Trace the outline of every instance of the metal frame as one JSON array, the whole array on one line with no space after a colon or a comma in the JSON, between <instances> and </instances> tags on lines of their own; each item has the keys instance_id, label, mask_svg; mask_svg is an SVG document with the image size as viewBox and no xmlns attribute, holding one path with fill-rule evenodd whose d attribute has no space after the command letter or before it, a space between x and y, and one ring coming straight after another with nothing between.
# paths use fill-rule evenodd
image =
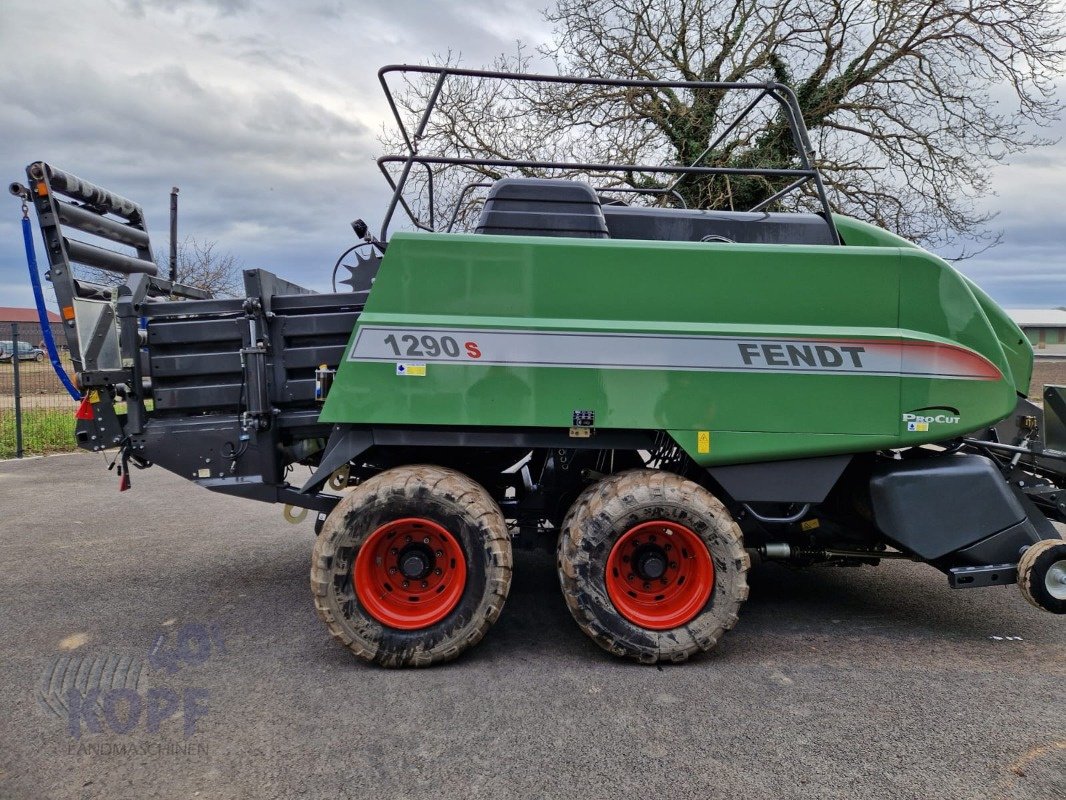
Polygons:
<instances>
[{"instance_id":1,"label":"metal frame","mask_svg":"<svg viewBox=\"0 0 1066 800\"><path fill-rule=\"evenodd\" d=\"M761 83L639 80L563 76L411 65L388 65L378 70L378 78L407 149L406 155L388 155L378 159L377 164L393 191L381 228L380 239L386 242L389 227L398 206L402 207L415 228L436 231L436 219L432 165L559 169L596 173L629 172L677 175L668 186L645 190L631 188L632 192L678 196L677 187L688 175L740 175L795 178L789 185L747 210L759 211L812 181L833 241L840 243L821 176L813 163L814 151L804 124L797 97L790 87L774 82ZM447 79L453 76L520 82L635 88L707 89L725 91L755 92L756 96L703 151L690 166L629 164L610 164L529 160L423 156L418 153L418 142L423 136ZM724 140L766 98L778 103L784 113L801 166L797 169L752 168L699 166L700 162ZM388 82L388 75L418 73L437 76L431 95L413 133L407 130ZM428 224L416 215L403 195L407 181L416 163L427 169L430 213ZM452 230L460 204L475 184L463 188L446 230ZM394 179L386 167L396 163L403 164L399 177Z\"/></svg>"},{"instance_id":2,"label":"metal frame","mask_svg":"<svg viewBox=\"0 0 1066 800\"><path fill-rule=\"evenodd\" d=\"M43 162L28 165L29 194L36 210L49 267L47 278L51 281L59 304L69 351L83 386L106 385L111 377L97 385L92 376L108 369L123 372L122 360L136 360L138 344L136 336L136 314L127 309L130 320L120 342L116 330L116 320L123 315L122 300L132 298L137 305L147 297L173 296L194 299L207 298L207 292L159 278L142 209L139 205L117 194ZM114 288L75 278L72 268L73 262L128 276L126 283ZM135 257L68 237L66 227L136 250ZM110 354L110 364L104 357L105 347ZM79 322L84 323L87 330L79 330Z\"/></svg>"}]
</instances>

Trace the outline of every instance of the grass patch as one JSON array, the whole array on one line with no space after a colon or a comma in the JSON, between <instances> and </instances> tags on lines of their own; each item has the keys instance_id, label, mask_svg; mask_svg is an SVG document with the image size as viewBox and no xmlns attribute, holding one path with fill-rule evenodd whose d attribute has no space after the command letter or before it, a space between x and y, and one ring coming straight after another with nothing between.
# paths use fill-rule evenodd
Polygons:
<instances>
[{"instance_id":1,"label":"grass patch","mask_svg":"<svg viewBox=\"0 0 1066 800\"><path fill-rule=\"evenodd\" d=\"M62 452L69 452L77 449L74 436L75 422L72 410L26 409L22 413L23 449L25 455L39 455ZM0 458L14 458L16 454L16 435L15 416L13 410L0 410Z\"/></svg>"}]
</instances>

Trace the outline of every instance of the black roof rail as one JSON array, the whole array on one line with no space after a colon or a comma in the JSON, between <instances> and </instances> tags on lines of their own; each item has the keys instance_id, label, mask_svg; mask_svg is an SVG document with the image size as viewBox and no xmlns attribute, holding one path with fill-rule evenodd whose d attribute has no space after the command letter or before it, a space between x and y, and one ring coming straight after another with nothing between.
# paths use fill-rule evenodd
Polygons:
<instances>
[{"instance_id":1,"label":"black roof rail","mask_svg":"<svg viewBox=\"0 0 1066 800\"><path fill-rule=\"evenodd\" d=\"M747 175L795 178L788 185L747 210L759 211L808 183L812 183L833 241L840 242L821 176L813 162L815 152L810 142L796 94L789 86L775 82L756 83L738 82L668 81L551 75L419 65L387 65L378 70L378 78L407 150L405 155L385 155L376 162L393 191L381 228L380 239L385 242L396 208L401 206L415 227L430 231L437 230L432 166L470 166L527 169L561 169L591 173L634 172L677 176L666 186L639 191L678 197L677 185L689 175ZM417 142L422 138L448 77L467 77L517 82L641 88L673 88L752 92L755 96L699 155L690 166L598 163L420 155ZM702 159L716 148L766 98L779 104L787 122L800 164L799 168L720 167L700 166ZM430 96L413 132L408 130L389 85L388 76L396 74L424 74L437 76ZM427 170L429 222L421 220L404 197L404 188L415 164ZM391 164L403 164L399 176L395 180L387 167ZM457 203L461 203L476 185L472 183L462 189ZM450 216L447 231L453 226L459 210L458 204Z\"/></svg>"}]
</instances>

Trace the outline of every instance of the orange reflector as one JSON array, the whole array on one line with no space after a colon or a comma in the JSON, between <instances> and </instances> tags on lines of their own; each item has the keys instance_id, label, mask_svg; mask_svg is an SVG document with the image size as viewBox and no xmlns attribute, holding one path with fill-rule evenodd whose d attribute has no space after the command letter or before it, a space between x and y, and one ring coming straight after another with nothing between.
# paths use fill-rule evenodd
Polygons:
<instances>
[{"instance_id":1,"label":"orange reflector","mask_svg":"<svg viewBox=\"0 0 1066 800\"><path fill-rule=\"evenodd\" d=\"M94 417L92 405L88 396L87 396L82 399L76 412L75 417L78 420L86 420L90 421L94 419Z\"/></svg>"},{"instance_id":2,"label":"orange reflector","mask_svg":"<svg viewBox=\"0 0 1066 800\"><path fill-rule=\"evenodd\" d=\"M75 313L73 306L68 306L61 309L63 319L67 320L74 319Z\"/></svg>"},{"instance_id":3,"label":"orange reflector","mask_svg":"<svg viewBox=\"0 0 1066 800\"><path fill-rule=\"evenodd\" d=\"M37 192L39 196L48 196L48 189L44 181L39 181L36 186Z\"/></svg>"}]
</instances>

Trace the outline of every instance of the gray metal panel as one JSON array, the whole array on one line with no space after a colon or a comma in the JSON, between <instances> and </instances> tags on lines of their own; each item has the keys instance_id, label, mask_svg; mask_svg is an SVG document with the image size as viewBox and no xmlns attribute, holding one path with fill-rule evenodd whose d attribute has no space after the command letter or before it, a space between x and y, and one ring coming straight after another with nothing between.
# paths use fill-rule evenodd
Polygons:
<instances>
[{"instance_id":1,"label":"gray metal panel","mask_svg":"<svg viewBox=\"0 0 1066 800\"><path fill-rule=\"evenodd\" d=\"M308 493L317 489L323 485L332 473L363 453L374 444L373 432L366 428L358 428L342 425L335 425L332 430L325 450L315 471L299 491L303 493Z\"/></svg>"},{"instance_id":2,"label":"gray metal panel","mask_svg":"<svg viewBox=\"0 0 1066 800\"><path fill-rule=\"evenodd\" d=\"M1045 386L1043 391L1044 403L1044 441L1045 447L1062 452L1066 452L1066 387L1056 386Z\"/></svg>"},{"instance_id":3,"label":"gray metal panel","mask_svg":"<svg viewBox=\"0 0 1066 800\"><path fill-rule=\"evenodd\" d=\"M281 356L287 369L310 368L318 368L322 363L335 366L339 364L343 356L345 344L341 343L336 345L326 345L310 347L286 347Z\"/></svg>"},{"instance_id":4,"label":"gray metal panel","mask_svg":"<svg viewBox=\"0 0 1066 800\"><path fill-rule=\"evenodd\" d=\"M1026 519L1026 512L993 462L982 456L967 453L887 462L876 469L870 483L872 507L876 524L889 539L926 560L934 560L977 543Z\"/></svg>"},{"instance_id":5,"label":"gray metal panel","mask_svg":"<svg viewBox=\"0 0 1066 800\"><path fill-rule=\"evenodd\" d=\"M974 565L978 566L1007 563L1016 564L1019 560L1024 549L1040 541L1043 537L1029 518L1020 522L981 541L951 554L943 560L953 566Z\"/></svg>"},{"instance_id":6,"label":"gray metal panel","mask_svg":"<svg viewBox=\"0 0 1066 800\"><path fill-rule=\"evenodd\" d=\"M826 457L735 465L709 468L708 472L735 501L742 502L791 502L814 503L822 502L835 484L851 459L851 454Z\"/></svg>"},{"instance_id":7,"label":"gray metal panel","mask_svg":"<svg viewBox=\"0 0 1066 800\"><path fill-rule=\"evenodd\" d=\"M85 368L92 370L117 370L122 368L119 343L119 331L111 302L81 299L73 299L79 352L84 360Z\"/></svg>"},{"instance_id":8,"label":"gray metal panel","mask_svg":"<svg viewBox=\"0 0 1066 800\"><path fill-rule=\"evenodd\" d=\"M153 391L156 409L162 410L185 409L198 409L203 410L226 407L235 407L238 402L241 387L239 382L231 384L216 384L193 386L156 387Z\"/></svg>"},{"instance_id":9,"label":"gray metal panel","mask_svg":"<svg viewBox=\"0 0 1066 800\"><path fill-rule=\"evenodd\" d=\"M277 400L282 403L305 402L310 402L315 400L315 378L306 378L304 379L290 379L286 381Z\"/></svg>"},{"instance_id":10,"label":"gray metal panel","mask_svg":"<svg viewBox=\"0 0 1066 800\"><path fill-rule=\"evenodd\" d=\"M194 343L232 341L240 342L245 324L244 319L212 319L208 318L177 321L151 321L148 327L148 340L150 345L165 344L185 345Z\"/></svg>"},{"instance_id":11,"label":"gray metal panel","mask_svg":"<svg viewBox=\"0 0 1066 800\"><path fill-rule=\"evenodd\" d=\"M364 304L366 293L342 292L344 293L330 293L303 295L285 295L274 297L272 304L275 313L285 313L315 311L357 312L361 311Z\"/></svg>"},{"instance_id":12,"label":"gray metal panel","mask_svg":"<svg viewBox=\"0 0 1066 800\"><path fill-rule=\"evenodd\" d=\"M321 335L342 335L346 343L354 327L358 314L354 312L344 312L285 317L279 318L282 335L286 337Z\"/></svg>"},{"instance_id":13,"label":"gray metal panel","mask_svg":"<svg viewBox=\"0 0 1066 800\"><path fill-rule=\"evenodd\" d=\"M219 314L228 313L237 314L242 312L243 299L235 298L227 298L225 299L212 299L202 300L192 307L185 301L166 301L148 304L144 309L144 316L152 319L181 316Z\"/></svg>"},{"instance_id":14,"label":"gray metal panel","mask_svg":"<svg viewBox=\"0 0 1066 800\"><path fill-rule=\"evenodd\" d=\"M157 356L152 354L150 360L152 378L181 377L197 375L232 374L239 374L241 366L239 352L227 353L183 354Z\"/></svg>"}]
</instances>

